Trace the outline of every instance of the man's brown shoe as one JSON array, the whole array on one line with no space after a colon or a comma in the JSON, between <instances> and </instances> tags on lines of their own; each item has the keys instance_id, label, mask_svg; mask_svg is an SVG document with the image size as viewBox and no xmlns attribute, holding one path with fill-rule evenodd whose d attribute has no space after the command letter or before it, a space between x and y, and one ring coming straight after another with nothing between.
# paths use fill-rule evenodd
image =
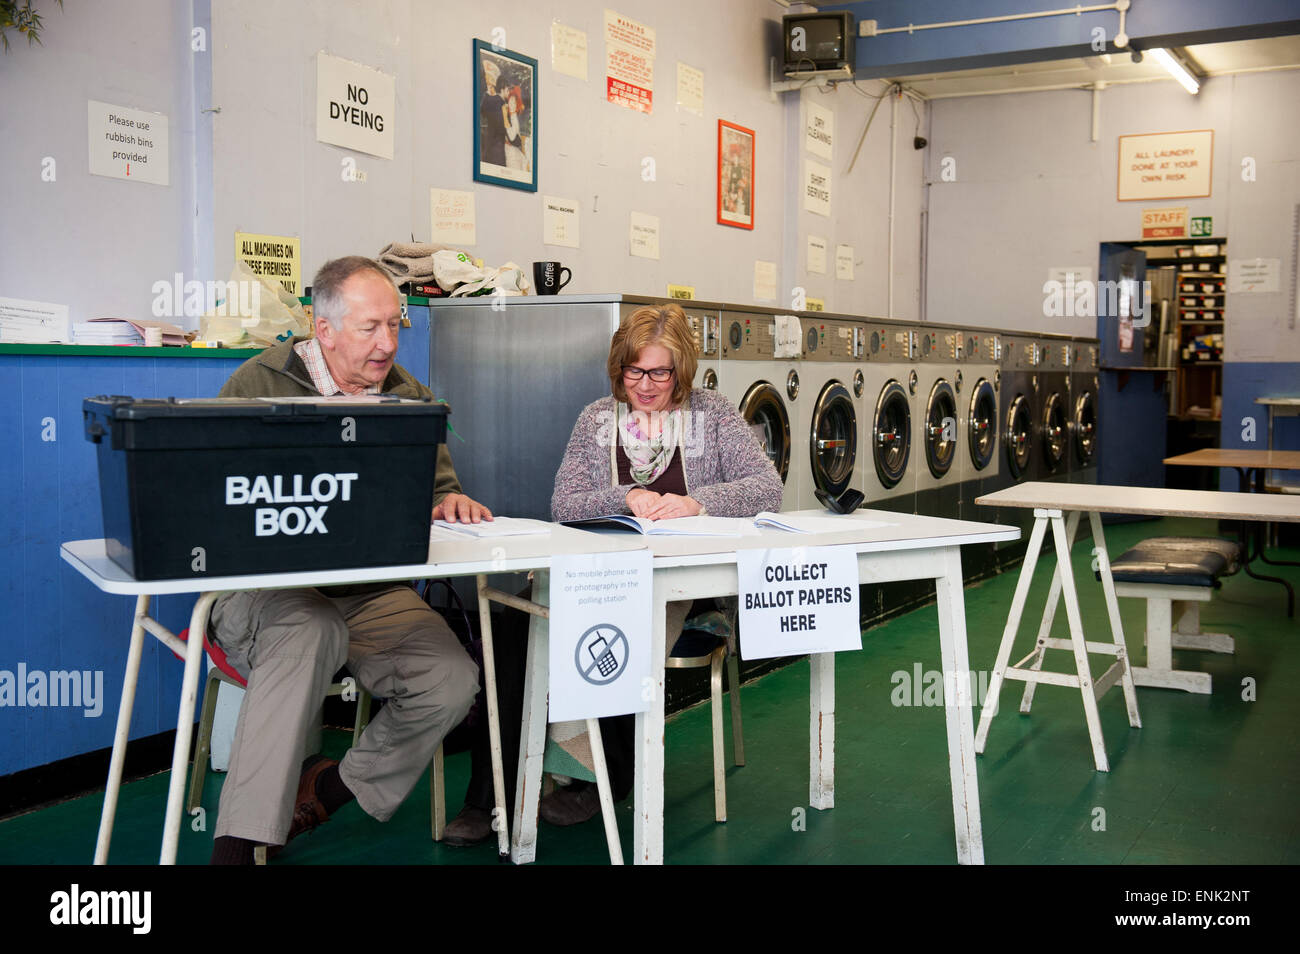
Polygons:
<instances>
[{"instance_id":1,"label":"man's brown shoe","mask_svg":"<svg viewBox=\"0 0 1300 954\"><path fill-rule=\"evenodd\" d=\"M319 799L316 790L316 783L319 776L328 769L339 765L338 761L321 756L316 756L306 762L299 782L291 824L286 840L286 844L304 832L313 830L321 824L329 820L329 813Z\"/></svg>"},{"instance_id":2,"label":"man's brown shoe","mask_svg":"<svg viewBox=\"0 0 1300 954\"><path fill-rule=\"evenodd\" d=\"M463 847L475 845L485 842L494 834L492 826L492 814L488 810L466 805L460 812L445 828L443 834L443 842L449 846Z\"/></svg>"},{"instance_id":3,"label":"man's brown shoe","mask_svg":"<svg viewBox=\"0 0 1300 954\"><path fill-rule=\"evenodd\" d=\"M540 801L540 814L543 820L552 825L566 827L584 822L598 815L601 809L598 790L595 785L583 786L557 787L554 791L542 797Z\"/></svg>"}]
</instances>

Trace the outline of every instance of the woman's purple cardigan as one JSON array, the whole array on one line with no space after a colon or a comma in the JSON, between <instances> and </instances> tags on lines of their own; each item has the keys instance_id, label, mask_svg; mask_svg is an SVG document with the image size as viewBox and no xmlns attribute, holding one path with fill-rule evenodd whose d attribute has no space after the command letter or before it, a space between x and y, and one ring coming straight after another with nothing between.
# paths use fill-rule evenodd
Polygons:
<instances>
[{"instance_id":1,"label":"woman's purple cardigan","mask_svg":"<svg viewBox=\"0 0 1300 954\"><path fill-rule=\"evenodd\" d=\"M688 495L700 503L711 516L739 517L754 516L763 511L780 511L783 483L750 427L728 400L714 391L693 388L685 407L684 468ZM629 513L625 497L637 484L614 486L612 463L616 427L615 402L611 395L586 406L577 420L556 477L552 503L553 520L562 521Z\"/></svg>"}]
</instances>

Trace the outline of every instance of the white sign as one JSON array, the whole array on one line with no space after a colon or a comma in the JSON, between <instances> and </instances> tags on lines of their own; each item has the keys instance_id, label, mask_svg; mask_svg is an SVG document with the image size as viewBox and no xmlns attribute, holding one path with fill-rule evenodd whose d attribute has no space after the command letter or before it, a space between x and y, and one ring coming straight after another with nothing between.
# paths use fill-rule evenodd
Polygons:
<instances>
[{"instance_id":1,"label":"white sign","mask_svg":"<svg viewBox=\"0 0 1300 954\"><path fill-rule=\"evenodd\" d=\"M698 116L704 116L704 75L703 71L678 61L677 66L677 106Z\"/></svg>"},{"instance_id":2,"label":"white sign","mask_svg":"<svg viewBox=\"0 0 1300 954\"><path fill-rule=\"evenodd\" d=\"M777 268L775 262L755 260L754 267L753 294L756 301L775 301L777 297Z\"/></svg>"},{"instance_id":3,"label":"white sign","mask_svg":"<svg viewBox=\"0 0 1300 954\"><path fill-rule=\"evenodd\" d=\"M168 118L165 114L118 106L88 99L88 153L90 174L124 179L165 186L169 185L169 143Z\"/></svg>"},{"instance_id":4,"label":"white sign","mask_svg":"<svg viewBox=\"0 0 1300 954\"><path fill-rule=\"evenodd\" d=\"M549 637L549 721L555 722L647 711L650 705L642 690L651 673L652 556L647 550L603 554L554 556L551 563Z\"/></svg>"},{"instance_id":5,"label":"white sign","mask_svg":"<svg viewBox=\"0 0 1300 954\"><path fill-rule=\"evenodd\" d=\"M358 63L319 52L317 56L317 89L316 134L318 140L355 151L391 160L394 154L395 96L395 77Z\"/></svg>"},{"instance_id":6,"label":"white sign","mask_svg":"<svg viewBox=\"0 0 1300 954\"><path fill-rule=\"evenodd\" d=\"M1119 201L1204 197L1210 196L1213 152L1213 130L1192 131L1123 136L1119 137L1117 197Z\"/></svg>"},{"instance_id":7,"label":"white sign","mask_svg":"<svg viewBox=\"0 0 1300 954\"><path fill-rule=\"evenodd\" d=\"M824 237L809 235L807 239L807 269L808 273L825 274L827 271L827 243Z\"/></svg>"},{"instance_id":8,"label":"white sign","mask_svg":"<svg viewBox=\"0 0 1300 954\"><path fill-rule=\"evenodd\" d=\"M588 79L588 64L587 35L584 31L553 21L551 28L552 67L556 72L571 76L584 81Z\"/></svg>"},{"instance_id":9,"label":"white sign","mask_svg":"<svg viewBox=\"0 0 1300 954\"><path fill-rule=\"evenodd\" d=\"M805 160L804 167L803 191L804 195L804 210L820 215L831 216L831 169L818 163Z\"/></svg>"},{"instance_id":10,"label":"white sign","mask_svg":"<svg viewBox=\"0 0 1300 954\"><path fill-rule=\"evenodd\" d=\"M432 233L432 242L458 247L476 245L476 217L475 196L473 192L435 188L430 189Z\"/></svg>"},{"instance_id":11,"label":"white sign","mask_svg":"<svg viewBox=\"0 0 1300 954\"><path fill-rule=\"evenodd\" d=\"M832 110L807 100L805 116L805 146L809 152L828 160L832 158L834 116Z\"/></svg>"},{"instance_id":12,"label":"white sign","mask_svg":"<svg viewBox=\"0 0 1300 954\"><path fill-rule=\"evenodd\" d=\"M837 245L835 255L836 278L842 280L854 280L854 266L855 252L853 247L848 245Z\"/></svg>"},{"instance_id":13,"label":"white sign","mask_svg":"<svg viewBox=\"0 0 1300 954\"><path fill-rule=\"evenodd\" d=\"M630 254L634 256L655 259L660 259L660 226L658 217L633 211L630 215Z\"/></svg>"},{"instance_id":14,"label":"white sign","mask_svg":"<svg viewBox=\"0 0 1300 954\"><path fill-rule=\"evenodd\" d=\"M71 334L68 305L10 298L0 298L0 343L28 343L71 342Z\"/></svg>"},{"instance_id":15,"label":"white sign","mask_svg":"<svg viewBox=\"0 0 1300 954\"><path fill-rule=\"evenodd\" d=\"M851 546L737 550L737 564L739 579L739 625L744 634L743 651L745 659L763 658L860 649L859 584L856 555Z\"/></svg>"},{"instance_id":16,"label":"white sign","mask_svg":"<svg viewBox=\"0 0 1300 954\"><path fill-rule=\"evenodd\" d=\"M544 244L580 248L580 200L547 196L543 196L543 240Z\"/></svg>"},{"instance_id":17,"label":"white sign","mask_svg":"<svg viewBox=\"0 0 1300 954\"><path fill-rule=\"evenodd\" d=\"M606 8L604 12L606 51L606 97L609 102L648 114L652 112L654 63L656 42L654 29Z\"/></svg>"},{"instance_id":18,"label":"white sign","mask_svg":"<svg viewBox=\"0 0 1300 954\"><path fill-rule=\"evenodd\" d=\"M1280 259L1230 259L1228 291L1235 293L1275 293L1279 291ZM1192 275L1196 273L1182 273Z\"/></svg>"}]
</instances>

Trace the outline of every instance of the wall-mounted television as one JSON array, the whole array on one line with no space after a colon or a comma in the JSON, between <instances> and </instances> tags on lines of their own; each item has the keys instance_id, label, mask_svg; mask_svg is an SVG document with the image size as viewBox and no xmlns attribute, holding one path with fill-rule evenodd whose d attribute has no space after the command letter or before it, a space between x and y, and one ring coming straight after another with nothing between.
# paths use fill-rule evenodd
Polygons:
<instances>
[{"instance_id":1,"label":"wall-mounted television","mask_svg":"<svg viewBox=\"0 0 1300 954\"><path fill-rule=\"evenodd\" d=\"M783 16L784 74L807 73L826 70L853 70L855 63L856 42L854 16L849 12L821 12Z\"/></svg>"}]
</instances>

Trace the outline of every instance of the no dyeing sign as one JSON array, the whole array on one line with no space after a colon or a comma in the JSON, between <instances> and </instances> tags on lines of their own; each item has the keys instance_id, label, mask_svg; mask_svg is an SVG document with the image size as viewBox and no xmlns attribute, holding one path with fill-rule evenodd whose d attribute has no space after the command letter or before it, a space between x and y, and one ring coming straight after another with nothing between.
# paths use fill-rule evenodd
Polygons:
<instances>
[{"instance_id":1,"label":"no dyeing sign","mask_svg":"<svg viewBox=\"0 0 1300 954\"><path fill-rule=\"evenodd\" d=\"M386 159L392 159L394 154L395 92L394 77L358 63L319 52L317 60L317 140Z\"/></svg>"},{"instance_id":2,"label":"no dyeing sign","mask_svg":"<svg viewBox=\"0 0 1300 954\"><path fill-rule=\"evenodd\" d=\"M736 552L739 581L739 621L743 639L742 654L748 659L861 649L857 556L850 547L813 547L762 550L743 550Z\"/></svg>"}]
</instances>

